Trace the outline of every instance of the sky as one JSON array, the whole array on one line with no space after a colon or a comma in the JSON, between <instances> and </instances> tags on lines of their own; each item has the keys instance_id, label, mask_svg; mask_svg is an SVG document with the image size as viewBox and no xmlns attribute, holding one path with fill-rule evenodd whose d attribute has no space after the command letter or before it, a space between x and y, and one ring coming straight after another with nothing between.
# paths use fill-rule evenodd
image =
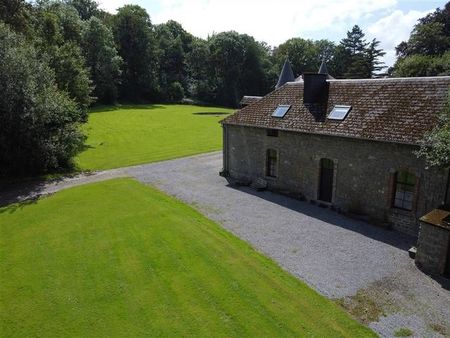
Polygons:
<instances>
[{"instance_id":1,"label":"sky","mask_svg":"<svg viewBox=\"0 0 450 338\"><path fill-rule=\"evenodd\" d=\"M329 0L220 0L100 0L100 7L112 13L125 4L136 4L145 8L149 14L153 24L163 23L169 20L174 20L182 24L184 29L196 36L204 38L215 33L232 30L251 35L257 40L266 42L272 46L276 46L293 37L299 37L307 39L327 39L338 42L346 36L346 32L356 24L360 26L366 35L367 40L375 38L381 42L380 46L386 53L383 60L387 66L391 66L395 61L395 46L401 42L408 39L410 33L418 19L433 11L438 7L443 7L446 1L422 0L341 0L337 1Z\"/></svg>"}]
</instances>

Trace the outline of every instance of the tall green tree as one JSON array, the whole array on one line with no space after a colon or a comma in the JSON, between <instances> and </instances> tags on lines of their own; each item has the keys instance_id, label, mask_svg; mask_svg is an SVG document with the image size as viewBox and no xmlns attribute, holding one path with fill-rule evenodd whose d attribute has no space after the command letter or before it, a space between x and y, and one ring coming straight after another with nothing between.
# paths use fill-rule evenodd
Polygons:
<instances>
[{"instance_id":1,"label":"tall green tree","mask_svg":"<svg viewBox=\"0 0 450 338\"><path fill-rule=\"evenodd\" d=\"M296 76L300 75L305 72L316 72L320 63L320 58L319 51L313 40L307 40L300 38L292 38L281 44L276 48L274 49L273 56L273 62L275 71L280 71L286 59L289 59L295 75Z\"/></svg>"},{"instance_id":2,"label":"tall green tree","mask_svg":"<svg viewBox=\"0 0 450 338\"><path fill-rule=\"evenodd\" d=\"M88 109L93 100L91 93L93 89L88 69L81 51L82 35L83 24L77 12L73 7L62 2L44 1L37 4L35 10L36 19L36 29L35 44L42 58L46 58L49 64L55 72L57 85L59 89L67 91L70 97L76 101L83 113L84 119L87 119Z\"/></svg>"},{"instance_id":3,"label":"tall green tree","mask_svg":"<svg viewBox=\"0 0 450 338\"><path fill-rule=\"evenodd\" d=\"M206 102L213 102L213 94L215 90L216 81L214 81L213 70L210 64L211 55L208 42L205 40L198 38L193 38L191 46L191 51L187 54L186 59L187 67L189 76L188 79L188 90L192 97L198 100Z\"/></svg>"},{"instance_id":4,"label":"tall green tree","mask_svg":"<svg viewBox=\"0 0 450 338\"><path fill-rule=\"evenodd\" d=\"M121 79L120 92L120 96L125 99L147 99L151 98L155 91L156 81L157 59L156 55L157 49L153 28L150 18L145 9L136 5L125 5L119 9L113 20L113 32L118 48L118 52L124 62Z\"/></svg>"},{"instance_id":5,"label":"tall green tree","mask_svg":"<svg viewBox=\"0 0 450 338\"><path fill-rule=\"evenodd\" d=\"M392 72L394 76L427 76L444 75L450 73L450 66L448 54L450 50L450 1L442 9L438 8L433 12L418 20L408 40L400 43L396 48L397 60L393 68Z\"/></svg>"},{"instance_id":6,"label":"tall green tree","mask_svg":"<svg viewBox=\"0 0 450 338\"><path fill-rule=\"evenodd\" d=\"M164 100L178 100L180 95L173 95L180 93L179 87L183 87L183 93L188 90L188 69L186 59L192 48L192 35L186 32L180 24L174 21L168 21L167 23L161 24L155 27L156 37L158 44L158 58L159 69L158 84L160 91L160 97Z\"/></svg>"},{"instance_id":7,"label":"tall green tree","mask_svg":"<svg viewBox=\"0 0 450 338\"><path fill-rule=\"evenodd\" d=\"M89 68L94 87L94 94L97 98L99 102L106 103L113 103L117 100L118 94L118 85L120 80L122 61L116 49L112 32L109 27L103 24L99 18L91 17L86 23L83 33L83 53L86 60L86 64Z\"/></svg>"},{"instance_id":8,"label":"tall green tree","mask_svg":"<svg viewBox=\"0 0 450 338\"><path fill-rule=\"evenodd\" d=\"M32 6L24 0L2 0L0 3L0 20L10 25L15 31L28 34L32 33L30 31L32 27L31 18L32 20Z\"/></svg>"},{"instance_id":9,"label":"tall green tree","mask_svg":"<svg viewBox=\"0 0 450 338\"><path fill-rule=\"evenodd\" d=\"M267 50L252 37L232 31L217 34L212 36L208 41L210 52L211 77L215 80L211 87L215 90L214 96L215 96L214 102L221 105L236 107L241 98L244 94L249 95L262 95L267 93L266 88L268 87L266 81L263 58Z\"/></svg>"},{"instance_id":10,"label":"tall green tree","mask_svg":"<svg viewBox=\"0 0 450 338\"><path fill-rule=\"evenodd\" d=\"M340 45L343 49L340 56L345 69L344 78L371 78L378 71L385 68L379 60L385 53L378 47L380 42L375 39L369 42L365 39L365 35L359 26L355 25L347 34L346 38L341 40Z\"/></svg>"},{"instance_id":11,"label":"tall green tree","mask_svg":"<svg viewBox=\"0 0 450 338\"><path fill-rule=\"evenodd\" d=\"M69 167L73 156L81 149L84 138L79 129L79 125L84 117L76 102L69 98L67 92L59 90L56 84L54 72L33 46L20 35L11 31L6 25L0 22L0 93L0 126L0 176L7 175L27 175L41 173Z\"/></svg>"},{"instance_id":12,"label":"tall green tree","mask_svg":"<svg viewBox=\"0 0 450 338\"><path fill-rule=\"evenodd\" d=\"M101 12L96 1L90 0L68 0L66 3L69 5L73 6L77 11L79 15L82 20L88 20L92 17L96 16L97 17L99 16Z\"/></svg>"}]
</instances>

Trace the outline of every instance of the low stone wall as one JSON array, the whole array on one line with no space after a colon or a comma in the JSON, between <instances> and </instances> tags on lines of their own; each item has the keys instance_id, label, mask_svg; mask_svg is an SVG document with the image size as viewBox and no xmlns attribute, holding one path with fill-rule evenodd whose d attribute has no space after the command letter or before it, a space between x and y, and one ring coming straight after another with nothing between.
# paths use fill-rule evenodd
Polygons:
<instances>
[{"instance_id":1,"label":"low stone wall","mask_svg":"<svg viewBox=\"0 0 450 338\"><path fill-rule=\"evenodd\" d=\"M420 226L416 258L415 260L418 267L432 274L441 275L445 272L445 269L447 257L447 252L449 248L450 234L450 229L431 224L421 221Z\"/></svg>"}]
</instances>

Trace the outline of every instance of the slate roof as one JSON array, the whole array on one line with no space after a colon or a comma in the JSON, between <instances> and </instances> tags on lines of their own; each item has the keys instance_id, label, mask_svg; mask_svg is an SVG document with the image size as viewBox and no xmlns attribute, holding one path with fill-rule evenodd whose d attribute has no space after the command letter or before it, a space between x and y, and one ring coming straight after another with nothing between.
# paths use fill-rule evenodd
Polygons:
<instances>
[{"instance_id":1,"label":"slate roof","mask_svg":"<svg viewBox=\"0 0 450 338\"><path fill-rule=\"evenodd\" d=\"M239 125L301 132L398 143L417 144L426 132L432 129L436 122L436 113L442 110L447 100L450 81L450 76L443 77L409 78L370 79L354 80L326 80L329 84L329 90L328 103L321 105L304 105L303 100L303 81L287 83L253 104L243 108L222 121L223 124ZM344 120L340 121L329 120L325 117L335 105L351 105L352 109ZM270 116L279 104L292 105L284 118L277 118Z\"/></svg>"}]
</instances>

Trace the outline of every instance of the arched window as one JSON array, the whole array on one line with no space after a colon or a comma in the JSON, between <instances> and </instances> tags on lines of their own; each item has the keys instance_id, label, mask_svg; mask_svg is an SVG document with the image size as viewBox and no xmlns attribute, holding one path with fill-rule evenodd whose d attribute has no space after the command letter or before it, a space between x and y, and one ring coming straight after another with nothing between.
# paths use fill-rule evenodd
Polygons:
<instances>
[{"instance_id":1,"label":"arched window","mask_svg":"<svg viewBox=\"0 0 450 338\"><path fill-rule=\"evenodd\" d=\"M267 150L266 159L266 176L273 177L277 177L277 151L273 149L269 149Z\"/></svg>"},{"instance_id":2,"label":"arched window","mask_svg":"<svg viewBox=\"0 0 450 338\"><path fill-rule=\"evenodd\" d=\"M413 209L413 205L415 192L416 180L416 176L406 171L398 171L395 175L394 195L393 204L394 207L397 208L411 211Z\"/></svg>"}]
</instances>

